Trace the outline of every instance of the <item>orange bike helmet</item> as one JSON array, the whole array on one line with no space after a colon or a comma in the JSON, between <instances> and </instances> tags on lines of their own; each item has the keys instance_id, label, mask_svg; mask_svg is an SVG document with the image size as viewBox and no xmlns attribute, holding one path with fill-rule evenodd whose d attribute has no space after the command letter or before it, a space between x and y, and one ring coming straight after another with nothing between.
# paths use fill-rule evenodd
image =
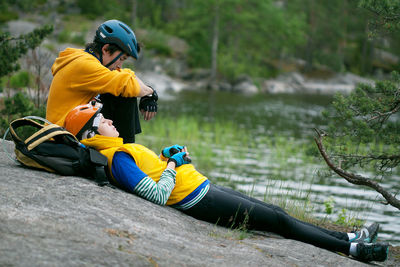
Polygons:
<instances>
[{"instance_id":1,"label":"orange bike helmet","mask_svg":"<svg viewBox=\"0 0 400 267\"><path fill-rule=\"evenodd\" d=\"M92 100L89 104L80 105L71 110L66 117L64 124L64 128L76 136L79 140L83 139L82 135L85 131L89 130L95 133L97 133L98 122L94 123L95 119L100 112L102 107L101 103ZM87 138L89 137L84 137Z\"/></svg>"}]
</instances>

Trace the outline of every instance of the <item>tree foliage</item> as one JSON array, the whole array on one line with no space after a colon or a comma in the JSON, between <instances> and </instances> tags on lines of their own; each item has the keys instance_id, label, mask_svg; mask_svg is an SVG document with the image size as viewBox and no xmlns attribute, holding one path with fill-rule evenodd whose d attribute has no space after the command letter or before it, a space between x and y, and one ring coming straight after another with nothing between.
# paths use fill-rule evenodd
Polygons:
<instances>
[{"instance_id":1,"label":"tree foliage","mask_svg":"<svg viewBox=\"0 0 400 267\"><path fill-rule=\"evenodd\" d=\"M299 44L304 41L303 22L303 15L294 13L290 15L282 8L275 5L273 1L237 0L222 0L218 1L208 0L188 1L177 11L180 16L165 26L167 31L176 34L187 41L190 45L189 62L192 66L203 67L209 67L211 63L211 52L213 37L213 28L217 14L219 18L218 28L219 27L218 69L221 74L226 77L234 78L241 73L246 73L256 76L267 76L271 74L268 70L272 59L284 52L290 52Z\"/></svg>"},{"instance_id":2,"label":"tree foliage","mask_svg":"<svg viewBox=\"0 0 400 267\"><path fill-rule=\"evenodd\" d=\"M328 165L334 172L354 184L363 185L373 188L383 196L387 204L392 205L400 210L400 199L396 196L400 192L400 187L386 188L380 184L384 179L393 175L397 172L400 164L400 76L399 72L393 72L390 80L378 81L373 85L361 84L348 96L336 95L332 110L326 110L323 114L331 121L326 133L317 130L318 135L316 141L321 154ZM390 29L398 33L400 29L396 27L400 21L399 11L400 7L400 1L360 1L360 5L378 15L371 22L383 31L390 25ZM365 175L357 174L361 172Z\"/></svg>"},{"instance_id":3,"label":"tree foliage","mask_svg":"<svg viewBox=\"0 0 400 267\"><path fill-rule=\"evenodd\" d=\"M18 60L30 50L35 48L40 45L44 38L50 34L53 30L53 26L45 25L44 27L38 28L27 34L24 34L16 37L12 36L7 32L0 32L0 78L4 76L9 75L16 71L20 68ZM44 116L43 107L36 108L31 100L22 92L18 92L13 95L9 93L3 100L3 107L0 111L0 129L4 129L8 128L8 123L15 118L33 114ZM29 74L25 71L13 76L10 80L9 85L13 87L19 87L28 85L30 82ZM21 8L28 8L35 4L44 2L46 1L14 1L16 5L21 5ZM7 7L4 2L0 2L0 6Z\"/></svg>"},{"instance_id":4,"label":"tree foliage","mask_svg":"<svg viewBox=\"0 0 400 267\"><path fill-rule=\"evenodd\" d=\"M400 4L398 0L362 0L359 2L359 6L364 8L368 10L373 14L374 18L370 21L371 27L370 29L379 32L386 31L393 32L400 31Z\"/></svg>"},{"instance_id":5,"label":"tree foliage","mask_svg":"<svg viewBox=\"0 0 400 267\"><path fill-rule=\"evenodd\" d=\"M374 23L391 29L399 26L394 20L398 14L398 1L372 1L332 0L328 1L306 0L275 1L271 0L260 1L252 0L167 0L160 1L118 0L109 1L103 0L90 1L86 0L75 0L83 13L91 17L115 18L120 19L137 28L151 29L183 38L190 45L188 59L191 67L210 68L212 64L213 42L215 45L215 17L219 18L218 46L217 53L218 64L217 69L220 77L231 79L244 72L253 76L271 76L290 68L287 62L292 58L304 59L307 63L305 71L312 71L324 68L333 71L349 71L360 74L371 74L378 68L383 68L386 73L390 72L393 66L381 59L377 60L375 50L383 49L388 53L398 54L400 50L400 37L391 31L386 34L384 39L370 39ZM151 38L144 40L153 47Z\"/></svg>"},{"instance_id":6,"label":"tree foliage","mask_svg":"<svg viewBox=\"0 0 400 267\"><path fill-rule=\"evenodd\" d=\"M387 0L364 0L359 2L351 0L332 0L328 1L306 0L267 0L263 1L251 0L149 0L145 1L133 0L75 0L54 2L43 0L0 0L0 5L6 6L1 10L9 10L0 14L0 21L13 18L22 10L27 11L42 6L48 13L50 7L71 15L81 14L85 18L91 20L119 19L133 27L141 41L140 30L144 28L150 32L161 33L144 40L147 48L152 49L161 56L170 55L162 35L166 34L183 38L189 45L188 59L190 66L197 68L212 68L212 62L216 58L218 62L217 69L219 77L231 80L243 72L252 76L270 77L282 71L293 70L291 58L304 59L307 63L306 68L301 71L314 71L322 68L334 71L348 71L365 75L373 74L377 67L389 73L393 67L383 59L376 61L375 50L382 49L386 52L398 54L400 50L400 36L393 34L393 30L399 27L395 20L399 14L397 1ZM370 40L371 34L377 26L387 29L384 39ZM79 36L81 45L84 36L78 30L74 33L60 31L60 37L70 37ZM219 16L218 36L216 40L215 20ZM218 39L217 48L213 47ZM212 55L217 51L217 56Z\"/></svg>"},{"instance_id":7,"label":"tree foliage","mask_svg":"<svg viewBox=\"0 0 400 267\"><path fill-rule=\"evenodd\" d=\"M36 29L30 33L18 36L19 37L13 37L8 33L0 33L0 78L19 69L19 65L17 62L18 59L28 52L29 49L33 49L39 45L47 35L48 35L53 31L53 27L48 25L43 26L43 27Z\"/></svg>"},{"instance_id":8,"label":"tree foliage","mask_svg":"<svg viewBox=\"0 0 400 267\"><path fill-rule=\"evenodd\" d=\"M324 115L330 122L328 130L329 136L326 137L334 157L340 158L342 167L349 168L356 165L362 167L374 161L373 167L374 173L384 175L391 175L391 170L400 164L400 153L398 149L400 146L400 106L400 74L393 72L391 80L379 81L374 85L361 84L349 96L337 95L333 104L333 111L325 111Z\"/></svg>"}]
</instances>

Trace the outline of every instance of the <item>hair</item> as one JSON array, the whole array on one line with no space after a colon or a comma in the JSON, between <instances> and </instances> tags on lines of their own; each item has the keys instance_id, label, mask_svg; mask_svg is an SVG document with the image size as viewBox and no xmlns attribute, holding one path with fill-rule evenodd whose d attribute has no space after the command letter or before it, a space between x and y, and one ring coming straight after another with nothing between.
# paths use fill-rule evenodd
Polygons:
<instances>
[{"instance_id":1,"label":"hair","mask_svg":"<svg viewBox=\"0 0 400 267\"><path fill-rule=\"evenodd\" d=\"M94 38L93 42L89 43L88 42L85 46L85 49L92 49L96 54L101 55L102 51L102 47L106 44L102 42L101 42L98 36L96 35ZM106 51L112 54L116 51L123 51L118 45L110 43L108 47L107 46ZM137 45L137 53L139 53L141 49L142 45L142 44L138 42Z\"/></svg>"}]
</instances>

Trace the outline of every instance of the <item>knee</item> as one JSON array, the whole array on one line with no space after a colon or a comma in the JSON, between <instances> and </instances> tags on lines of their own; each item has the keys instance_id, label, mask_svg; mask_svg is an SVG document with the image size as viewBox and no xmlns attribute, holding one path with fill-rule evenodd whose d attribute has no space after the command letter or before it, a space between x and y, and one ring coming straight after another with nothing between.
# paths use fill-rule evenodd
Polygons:
<instances>
[{"instance_id":1,"label":"knee","mask_svg":"<svg viewBox=\"0 0 400 267\"><path fill-rule=\"evenodd\" d=\"M279 222L279 225L285 229L289 229L292 222L293 221L291 216L286 213L283 209L280 209L275 211Z\"/></svg>"}]
</instances>

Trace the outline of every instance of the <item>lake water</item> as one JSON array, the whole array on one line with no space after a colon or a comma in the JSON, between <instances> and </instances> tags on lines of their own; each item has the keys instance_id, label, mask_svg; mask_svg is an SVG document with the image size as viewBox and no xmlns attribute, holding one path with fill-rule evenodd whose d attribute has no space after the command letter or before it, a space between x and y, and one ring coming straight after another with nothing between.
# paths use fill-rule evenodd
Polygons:
<instances>
[{"instance_id":1,"label":"lake water","mask_svg":"<svg viewBox=\"0 0 400 267\"><path fill-rule=\"evenodd\" d=\"M158 112L174 116L184 113L194 115L200 121L232 121L240 128L245 128L251 135L253 144L250 150L247 144L239 143L224 147L224 151L218 151L218 146L214 147L220 156L215 158L216 162L215 167L206 174L211 180L217 183L230 186L248 193L259 199L270 198L277 196L293 199L303 199L307 197L312 203L314 216L336 220L342 209L347 209L346 216L356 215L358 219L365 220L367 224L378 221L381 225L379 239L387 241L394 245L400 245L400 211L395 208L378 203L380 199L379 195L371 189L350 184L342 178L337 176L324 177L321 173L328 172L325 162L317 157L312 161L304 161L297 153L296 147L305 145L312 146L314 133L313 128L323 128L326 124L321 115L321 111L330 105L332 98L327 96L297 95L260 95L248 97L242 95L219 92L196 92L186 91L180 93L174 98L160 103ZM398 172L389 180L385 181L383 185L387 188L394 188L400 191L400 178ZM324 202L330 199L334 202L334 214L327 215ZM264 143L266 135L276 146L275 150L271 149L270 144ZM293 146L293 153L289 146Z\"/></svg>"}]
</instances>

